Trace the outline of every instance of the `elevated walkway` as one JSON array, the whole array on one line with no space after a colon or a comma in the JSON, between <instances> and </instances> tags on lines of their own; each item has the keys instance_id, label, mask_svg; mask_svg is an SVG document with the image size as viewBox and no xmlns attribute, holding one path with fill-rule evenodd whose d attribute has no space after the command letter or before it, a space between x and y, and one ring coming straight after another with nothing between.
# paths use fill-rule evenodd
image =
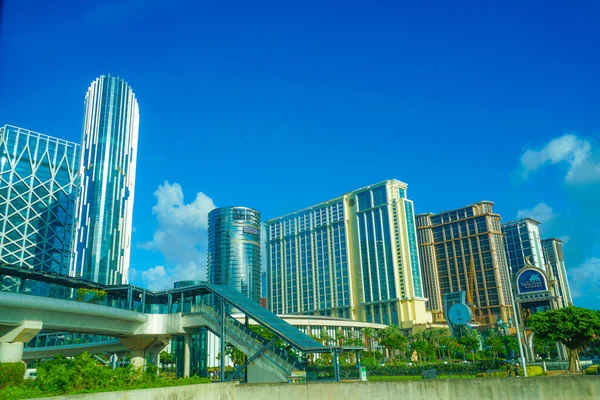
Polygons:
<instances>
[{"instance_id":1,"label":"elevated walkway","mask_svg":"<svg viewBox=\"0 0 600 400\"><path fill-rule=\"evenodd\" d=\"M61 354L66 357L71 357L87 352L91 354L118 353L130 350L117 339L110 340L88 343L72 344L52 346L45 346L24 348L22 357L23 361L30 361L51 358L57 354Z\"/></svg>"},{"instance_id":2,"label":"elevated walkway","mask_svg":"<svg viewBox=\"0 0 600 400\"><path fill-rule=\"evenodd\" d=\"M183 336L185 340L185 356L184 375L189 374L189 336L200 328L206 328L221 338L221 354L225 354L225 346L228 342L247 355L247 362L233 374L233 378L240 377L244 371L248 382L287 382L292 371L303 367L289 357L287 351L276 349L275 342L279 338L298 352L305 353L335 352L340 349L326 347L280 318L236 291L227 287L205 283L196 286L153 292L130 285L116 286L105 286L89 283L75 278L21 269L9 266L1 266L0 274L23 279L34 280L73 290L57 291L61 293L71 293L71 297L58 299L20 293L0 292L0 363L4 355L11 353L9 358L30 359L37 357L43 358L59 352L71 355L83 350L94 351L104 347L108 352L130 348L134 365L143 365L146 353L151 350L157 363L159 353L173 336ZM118 338L111 343L77 344L23 350L23 345L42 329L46 331L88 333ZM252 331L249 327L228 315L227 310L233 308L244 313L247 321L251 319L275 335L272 340L266 340ZM100 291L104 295L88 298L99 304L87 304L85 296L76 295L80 289ZM221 380L225 380L225 357L221 357ZM207 303L217 304L216 309Z\"/></svg>"}]
</instances>

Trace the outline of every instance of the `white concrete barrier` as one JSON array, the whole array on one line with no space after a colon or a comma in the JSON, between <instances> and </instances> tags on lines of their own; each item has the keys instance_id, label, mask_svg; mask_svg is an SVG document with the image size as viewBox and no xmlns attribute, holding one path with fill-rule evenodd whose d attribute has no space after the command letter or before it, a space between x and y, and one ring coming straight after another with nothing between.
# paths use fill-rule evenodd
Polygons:
<instances>
[{"instance_id":1,"label":"white concrete barrier","mask_svg":"<svg viewBox=\"0 0 600 400\"><path fill-rule=\"evenodd\" d=\"M522 378L441 379L435 380L357 382L293 384L251 384L219 383L162 388L53 397L56 400L101 400L106 399L129 400L223 400L302 400L306 399L341 400L466 400L470 399L487 400L600 400L600 378L596 376L582 376L566 375L561 376Z\"/></svg>"}]
</instances>

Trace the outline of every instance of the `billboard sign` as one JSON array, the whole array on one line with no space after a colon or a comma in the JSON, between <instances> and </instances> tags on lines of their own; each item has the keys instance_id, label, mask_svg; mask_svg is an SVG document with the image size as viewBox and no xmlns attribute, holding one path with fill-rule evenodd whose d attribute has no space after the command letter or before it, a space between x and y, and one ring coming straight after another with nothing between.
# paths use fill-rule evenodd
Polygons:
<instances>
[{"instance_id":1,"label":"billboard sign","mask_svg":"<svg viewBox=\"0 0 600 400\"><path fill-rule=\"evenodd\" d=\"M546 279L543 273L536 269L524 269L517 277L517 289L519 294L524 294L538 292L543 292L548 290L547 285Z\"/></svg>"}]
</instances>

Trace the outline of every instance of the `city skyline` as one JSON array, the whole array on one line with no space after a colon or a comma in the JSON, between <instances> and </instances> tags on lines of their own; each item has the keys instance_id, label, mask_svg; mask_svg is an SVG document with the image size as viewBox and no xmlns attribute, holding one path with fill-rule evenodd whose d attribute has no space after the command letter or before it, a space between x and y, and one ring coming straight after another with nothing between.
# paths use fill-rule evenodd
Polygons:
<instances>
[{"instance_id":1,"label":"city skyline","mask_svg":"<svg viewBox=\"0 0 600 400\"><path fill-rule=\"evenodd\" d=\"M245 204L260 210L267 220L383 179L396 178L409 183L416 213L460 207L482 199L491 199L504 222L527 216L542 222L540 236L562 238L575 304L597 308L600 276L598 186L598 99L593 95L600 87L594 73L600 61L590 50L597 26L574 19L579 15L594 15L597 10L545 9L541 16L536 7L519 5L518 12L534 12L540 17L526 23L505 10L479 5L462 14L444 5L427 12L418 5L400 6L329 7L361 22L356 25L326 18L329 6L319 5L310 11L283 6L247 8L226 12L216 6L184 4L167 10L150 1L141 9L136 1L108 1L102 6L79 3L60 12L60 21L48 21L47 14L56 9L44 4L28 13L16 2L4 6L3 32L17 32L21 26L31 27L26 36L3 35L2 56L20 63L0 63L0 88L11 95L0 98L0 121L74 142L80 141L82 90L101 72L126 77L138 96L145 115L140 130L140 154L132 247L132 283L155 286L182 279L206 278L194 271L206 270L207 214L216 205ZM165 14L182 21L157 32L143 26ZM252 172L252 179L227 182L241 168ZM397 14L406 16L406 23L397 23ZM192 24L191 15L200 15L202 20ZM501 23L491 23L488 16L495 15ZM98 47L89 52L90 40ZM439 179L444 171L450 179Z\"/></svg>"}]
</instances>

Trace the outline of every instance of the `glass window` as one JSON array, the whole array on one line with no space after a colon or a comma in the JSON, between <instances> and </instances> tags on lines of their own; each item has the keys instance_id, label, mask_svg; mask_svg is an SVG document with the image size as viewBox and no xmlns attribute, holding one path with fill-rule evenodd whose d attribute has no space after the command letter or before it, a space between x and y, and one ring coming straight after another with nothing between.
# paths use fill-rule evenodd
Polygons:
<instances>
[{"instance_id":1,"label":"glass window","mask_svg":"<svg viewBox=\"0 0 600 400\"><path fill-rule=\"evenodd\" d=\"M370 191L367 191L360 193L357 195L359 207L359 210L364 210L368 209L372 207L371 198L371 193Z\"/></svg>"},{"instance_id":2,"label":"glass window","mask_svg":"<svg viewBox=\"0 0 600 400\"><path fill-rule=\"evenodd\" d=\"M387 203L387 186L383 185L373 189L372 191L373 195L373 202L374 206L376 206L383 205Z\"/></svg>"}]
</instances>

